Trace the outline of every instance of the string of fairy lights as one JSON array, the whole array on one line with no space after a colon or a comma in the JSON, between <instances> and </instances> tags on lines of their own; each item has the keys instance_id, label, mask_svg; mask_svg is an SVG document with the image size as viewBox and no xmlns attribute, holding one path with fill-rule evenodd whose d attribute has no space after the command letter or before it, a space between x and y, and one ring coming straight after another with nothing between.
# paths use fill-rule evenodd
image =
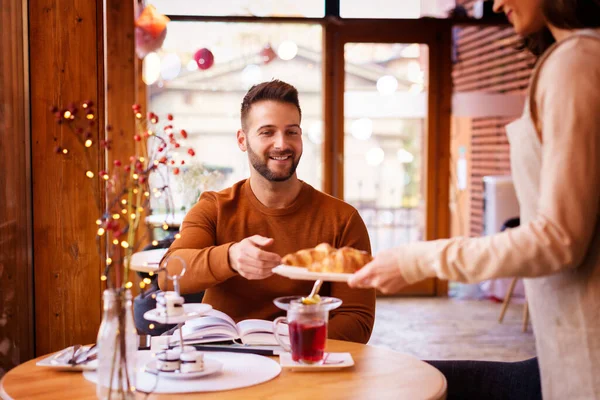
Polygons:
<instances>
[{"instance_id":1,"label":"string of fairy lights","mask_svg":"<svg viewBox=\"0 0 600 400\"><path fill-rule=\"evenodd\" d=\"M156 113L148 112L145 116L139 103L132 106L136 129L130 137L134 142L134 155L129 156L128 163L115 158L109 168L95 172L92 150L96 144L106 152L110 152L113 142L108 138L95 143L92 130L97 123L92 101L83 101L80 106L82 111L74 103L63 109L56 107L50 108L58 124L67 126L84 150L84 157L88 164L84 167L86 177L91 181L98 176L104 186L105 208L100 207L102 203L92 184L92 189L101 217L96 219L96 240L99 250L105 261L105 269L100 279L106 282L109 287L123 287L129 290L134 284L128 280L130 257L144 238L138 238L137 232L144 213L150 208L150 198L153 197L164 204L166 211L165 215L173 214L173 203L169 186L169 174L178 175L181 167L187 162L181 157L176 157L173 153L182 153L182 141L188 138L187 130L182 129L177 132L173 125L173 114L168 114L163 125L159 127L160 119ZM115 282L110 281L109 274L113 265L122 265L123 273L115 272ZM63 156L74 153L64 144L55 148L56 153ZM153 173L159 176L159 183L150 189L150 177ZM184 156L195 157L195 150L188 146ZM150 280L146 278L139 283L141 290L150 284ZM84 162L81 158L70 158L71 162ZM166 221L161 228L166 231L170 228ZM107 135L114 129L108 124L106 128ZM109 245L103 252L102 240ZM178 232L174 239L182 238ZM159 242L153 241L154 246Z\"/></svg>"}]
</instances>

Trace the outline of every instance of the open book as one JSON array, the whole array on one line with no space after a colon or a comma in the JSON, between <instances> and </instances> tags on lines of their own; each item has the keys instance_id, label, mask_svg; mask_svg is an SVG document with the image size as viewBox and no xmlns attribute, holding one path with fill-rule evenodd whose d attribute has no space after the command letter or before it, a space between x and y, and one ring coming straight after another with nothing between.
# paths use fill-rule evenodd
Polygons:
<instances>
[{"instance_id":1,"label":"open book","mask_svg":"<svg viewBox=\"0 0 600 400\"><path fill-rule=\"evenodd\" d=\"M182 328L183 339L186 344L219 342L230 341L247 345L278 345L273 332L273 325L272 321L254 319L250 319L241 321L236 324L232 318L223 312L214 309L200 317L186 321ZM279 334L285 336L289 336L287 325L279 324ZM178 342L178 334L173 335L173 342Z\"/></svg>"}]
</instances>

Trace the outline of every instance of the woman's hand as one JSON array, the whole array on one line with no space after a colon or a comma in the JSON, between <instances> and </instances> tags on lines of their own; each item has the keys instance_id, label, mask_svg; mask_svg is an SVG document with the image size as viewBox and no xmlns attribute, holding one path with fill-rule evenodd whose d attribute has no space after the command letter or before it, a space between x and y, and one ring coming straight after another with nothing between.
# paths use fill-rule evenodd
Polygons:
<instances>
[{"instance_id":1,"label":"woman's hand","mask_svg":"<svg viewBox=\"0 0 600 400\"><path fill-rule=\"evenodd\" d=\"M385 294L389 294L398 292L407 285L401 273L397 255L395 249L390 249L379 253L373 260L358 271L348 280L348 285L353 288L374 288Z\"/></svg>"}]
</instances>

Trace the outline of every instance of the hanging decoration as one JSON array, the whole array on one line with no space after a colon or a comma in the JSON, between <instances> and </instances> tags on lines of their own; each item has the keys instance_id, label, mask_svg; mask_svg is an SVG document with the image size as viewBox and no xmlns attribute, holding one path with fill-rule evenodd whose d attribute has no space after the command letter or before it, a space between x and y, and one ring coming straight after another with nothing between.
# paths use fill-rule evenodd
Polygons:
<instances>
[{"instance_id":1,"label":"hanging decoration","mask_svg":"<svg viewBox=\"0 0 600 400\"><path fill-rule=\"evenodd\" d=\"M262 63L267 64L274 60L277 56L276 52L274 50L269 43L260 51L260 55L262 58Z\"/></svg>"},{"instance_id":2,"label":"hanging decoration","mask_svg":"<svg viewBox=\"0 0 600 400\"><path fill-rule=\"evenodd\" d=\"M204 70L211 68L214 63L214 55L209 49L205 48L201 48L194 54L193 58L197 64L199 69Z\"/></svg>"},{"instance_id":3,"label":"hanging decoration","mask_svg":"<svg viewBox=\"0 0 600 400\"><path fill-rule=\"evenodd\" d=\"M159 13L154 6L149 5L144 8L135 21L135 33L136 53L141 60L149 53L160 49L165 39L167 31L167 23L171 20L164 15Z\"/></svg>"}]
</instances>

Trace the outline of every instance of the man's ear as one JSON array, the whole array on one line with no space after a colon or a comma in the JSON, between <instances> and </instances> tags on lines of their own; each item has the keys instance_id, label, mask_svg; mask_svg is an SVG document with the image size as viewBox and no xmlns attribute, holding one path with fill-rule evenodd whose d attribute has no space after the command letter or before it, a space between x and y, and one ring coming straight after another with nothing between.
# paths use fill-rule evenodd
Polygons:
<instances>
[{"instance_id":1,"label":"man's ear","mask_svg":"<svg viewBox=\"0 0 600 400\"><path fill-rule=\"evenodd\" d=\"M240 128L237 132L237 140L238 146L240 149L240 150L244 152L247 151L246 136L245 132L241 129Z\"/></svg>"}]
</instances>

